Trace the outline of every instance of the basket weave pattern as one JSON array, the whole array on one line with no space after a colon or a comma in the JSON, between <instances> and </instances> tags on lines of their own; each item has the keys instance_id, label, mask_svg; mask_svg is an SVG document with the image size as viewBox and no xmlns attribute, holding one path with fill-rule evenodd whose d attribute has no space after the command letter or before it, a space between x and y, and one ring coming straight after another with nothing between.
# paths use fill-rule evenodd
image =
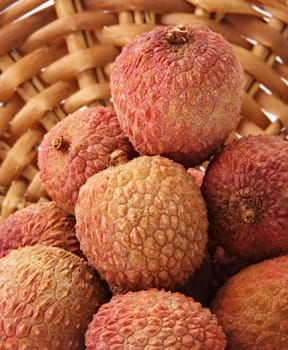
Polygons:
<instances>
[{"instance_id":1,"label":"basket weave pattern","mask_svg":"<svg viewBox=\"0 0 288 350\"><path fill-rule=\"evenodd\" d=\"M227 142L231 139L250 134L280 135L287 139L288 127L288 3L284 0L259 0L255 1L237 0L77 0L1 0L0 5L0 204L0 218L5 218L13 212L32 203L49 199L40 180L37 165L37 150L45 133L54 125L72 112L83 107L96 104L111 105L109 79L112 64L124 45L142 32L152 29L155 25L168 24L187 24L198 23L207 25L213 30L220 33L233 45L245 71L246 82L240 123Z\"/></svg>"}]
</instances>

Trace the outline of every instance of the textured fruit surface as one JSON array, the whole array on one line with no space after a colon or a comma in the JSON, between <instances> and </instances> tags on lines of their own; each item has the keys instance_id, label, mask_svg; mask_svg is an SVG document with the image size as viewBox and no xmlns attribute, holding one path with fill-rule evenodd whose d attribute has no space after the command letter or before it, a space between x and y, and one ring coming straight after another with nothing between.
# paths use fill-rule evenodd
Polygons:
<instances>
[{"instance_id":1,"label":"textured fruit surface","mask_svg":"<svg viewBox=\"0 0 288 350\"><path fill-rule=\"evenodd\" d=\"M80 256L83 255L80 249L79 242L75 234L75 217L68 214L53 201L48 201L50 202L36 203L17 211L6 218L0 221L0 258L8 254L13 249L29 245L41 244L60 247L65 249Z\"/></svg>"},{"instance_id":2,"label":"textured fruit surface","mask_svg":"<svg viewBox=\"0 0 288 350\"><path fill-rule=\"evenodd\" d=\"M205 204L199 188L195 182L182 165L160 156L140 156L124 164L111 168L106 169L89 178L80 190L78 200L75 207L76 223L76 234L80 242L80 247L90 263L108 283L113 293L152 287L173 288L178 285L184 284L197 267L201 265L207 240L207 214Z\"/></svg>"},{"instance_id":3,"label":"textured fruit surface","mask_svg":"<svg viewBox=\"0 0 288 350\"><path fill-rule=\"evenodd\" d=\"M288 251L288 237L287 233L288 215L288 142L277 136L248 136L225 146L210 162L202 184L202 192L207 203L210 233L214 240L228 252L241 258L254 261L283 254Z\"/></svg>"},{"instance_id":4,"label":"textured fruit surface","mask_svg":"<svg viewBox=\"0 0 288 350\"><path fill-rule=\"evenodd\" d=\"M101 304L105 301L103 288L95 274L83 259L61 248L41 245L35 245L14 250L0 260L0 349L67 350L77 350L84 349L84 334L89 323Z\"/></svg>"},{"instance_id":5,"label":"textured fruit surface","mask_svg":"<svg viewBox=\"0 0 288 350\"><path fill-rule=\"evenodd\" d=\"M185 27L158 26L149 32L142 33L126 45L116 59L111 74L110 86L114 106L118 116L121 127L130 139L136 150L142 154L153 155L158 154L165 155L189 166L199 164L210 157L219 147L238 124L243 92L244 77L242 67L231 45L219 34L212 32L208 27L199 25L193 25Z\"/></svg>"},{"instance_id":6,"label":"textured fruit surface","mask_svg":"<svg viewBox=\"0 0 288 350\"><path fill-rule=\"evenodd\" d=\"M58 123L47 132L44 137L38 155L38 163L41 179L49 196L60 206L70 214L74 214L74 207L78 194L80 186L85 183L88 177L109 166L110 158L110 154L117 149L121 149L126 153L128 158L136 153L130 143L121 130L114 109L110 107L97 106L74 112Z\"/></svg>"},{"instance_id":7,"label":"textured fruit surface","mask_svg":"<svg viewBox=\"0 0 288 350\"><path fill-rule=\"evenodd\" d=\"M126 294L114 296L108 303L102 305L97 313L93 318L89 325L85 335L86 350L108 350L113 349L140 350L144 349L155 350L159 349L172 350L188 350L192 349L213 350L224 350L226 342L224 334L216 319L215 315L211 314L208 308L203 308L200 303L196 302L191 298L179 293L154 289L143 291L131 291Z\"/></svg>"},{"instance_id":8,"label":"textured fruit surface","mask_svg":"<svg viewBox=\"0 0 288 350\"><path fill-rule=\"evenodd\" d=\"M282 350L287 349L288 339L288 308L287 304L288 296L288 256L282 256L263 261L249 266L230 278L218 292L211 305L211 309L216 315L219 322L222 326L227 338L227 350Z\"/></svg>"}]
</instances>

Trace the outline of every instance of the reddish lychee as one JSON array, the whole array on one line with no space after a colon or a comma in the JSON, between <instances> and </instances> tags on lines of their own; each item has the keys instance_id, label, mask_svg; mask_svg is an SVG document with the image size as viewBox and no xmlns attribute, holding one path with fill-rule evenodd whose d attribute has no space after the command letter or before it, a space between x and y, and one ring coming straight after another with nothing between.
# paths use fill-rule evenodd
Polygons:
<instances>
[{"instance_id":1,"label":"reddish lychee","mask_svg":"<svg viewBox=\"0 0 288 350\"><path fill-rule=\"evenodd\" d=\"M86 350L132 349L130 350L151 349L181 350L188 349L219 350L224 350L226 345L225 336L215 316L211 313L209 309L202 307L200 303L196 302L191 298L179 293L154 289L145 290L126 293L128 294L115 296L107 303L102 305L90 323L85 335Z\"/></svg>"},{"instance_id":2,"label":"reddish lychee","mask_svg":"<svg viewBox=\"0 0 288 350\"><path fill-rule=\"evenodd\" d=\"M80 256L83 255L80 249L78 240L75 234L75 217L68 214L53 201L46 202L38 202L15 212L8 217L0 221L0 258L8 254L13 249L29 245L41 244L60 247L65 249Z\"/></svg>"},{"instance_id":3,"label":"reddish lychee","mask_svg":"<svg viewBox=\"0 0 288 350\"><path fill-rule=\"evenodd\" d=\"M79 189L84 182L92 175L101 170L109 166L110 155L114 150L119 149L123 150L126 154L127 158L134 156L135 152L130 143L121 130L114 109L110 107L97 106L74 112L58 123L48 131L45 135L39 151L38 162L41 179L49 196L61 207L69 213L74 215L74 207L78 194Z\"/></svg>"},{"instance_id":4,"label":"reddish lychee","mask_svg":"<svg viewBox=\"0 0 288 350\"><path fill-rule=\"evenodd\" d=\"M277 136L259 136L244 137L225 146L210 162L203 180L202 191L207 204L209 224L209 232L212 238L229 253L244 259L253 261L275 256L288 252L288 237L287 233L288 215L288 142Z\"/></svg>"},{"instance_id":5,"label":"reddish lychee","mask_svg":"<svg viewBox=\"0 0 288 350\"><path fill-rule=\"evenodd\" d=\"M76 234L80 242L80 247L90 263L108 283L111 290L115 293L154 287L172 288L183 285L194 271L200 265L205 254L205 248L207 241L207 216L205 204L198 185L182 165L164 157L158 156L140 156L126 163L106 169L90 177L80 190L78 199L75 207L76 225Z\"/></svg>"},{"instance_id":6,"label":"reddish lychee","mask_svg":"<svg viewBox=\"0 0 288 350\"><path fill-rule=\"evenodd\" d=\"M20 248L12 251L0 260L0 348L4 349L75 350L84 349L84 334L89 323L101 304L107 301L106 293L101 281L85 260L61 248L42 245L35 245Z\"/></svg>"},{"instance_id":7,"label":"reddish lychee","mask_svg":"<svg viewBox=\"0 0 288 350\"><path fill-rule=\"evenodd\" d=\"M239 122L244 82L244 76L241 64L230 43L225 40L221 35L214 32L206 26L196 24L188 26L157 26L149 32L142 33L126 45L116 59L112 69L110 83L113 102L122 128L127 135L137 151L141 154L152 155L159 154L164 155L190 166L198 164L207 159L219 148Z\"/></svg>"},{"instance_id":8,"label":"reddish lychee","mask_svg":"<svg viewBox=\"0 0 288 350\"><path fill-rule=\"evenodd\" d=\"M280 256L250 265L231 277L219 290L211 305L212 312L216 314L219 322L222 326L227 339L227 350L245 350L280 349L286 349L288 342L287 302L288 296L288 256Z\"/></svg>"}]
</instances>

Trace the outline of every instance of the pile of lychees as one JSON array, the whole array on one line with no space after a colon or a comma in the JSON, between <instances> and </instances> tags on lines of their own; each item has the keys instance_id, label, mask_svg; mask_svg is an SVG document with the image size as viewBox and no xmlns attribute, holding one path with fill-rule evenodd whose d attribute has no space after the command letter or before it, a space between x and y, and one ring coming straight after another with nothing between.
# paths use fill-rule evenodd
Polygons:
<instances>
[{"instance_id":1,"label":"pile of lychees","mask_svg":"<svg viewBox=\"0 0 288 350\"><path fill-rule=\"evenodd\" d=\"M157 26L151 31L141 34L123 48L113 65L110 82L113 107L101 106L90 107L72 113L47 132L39 149L38 163L41 179L52 201L30 205L0 221L0 349L95 350L152 350L169 349L238 350L287 349L288 339L287 307L288 283L288 143L278 136L246 136L228 143L227 138L240 122L242 98L244 93L244 72L232 46L220 35L201 25Z\"/></svg>"}]
</instances>

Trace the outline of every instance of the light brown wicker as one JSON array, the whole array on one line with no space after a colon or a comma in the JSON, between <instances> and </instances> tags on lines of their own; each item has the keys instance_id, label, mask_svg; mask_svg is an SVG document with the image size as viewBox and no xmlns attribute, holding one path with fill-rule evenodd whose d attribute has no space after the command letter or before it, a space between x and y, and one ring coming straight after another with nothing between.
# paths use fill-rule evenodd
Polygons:
<instances>
[{"instance_id":1,"label":"light brown wicker","mask_svg":"<svg viewBox=\"0 0 288 350\"><path fill-rule=\"evenodd\" d=\"M0 204L1 218L5 218L13 212L29 204L43 200L49 200L41 183L37 167L37 150L45 132L68 114L84 106L96 104L110 105L109 77L111 65L123 46L141 32L149 30L158 24L172 24L201 23L220 33L232 43L240 59L246 74L246 82L241 121L231 137L252 134L276 134L287 138L288 120L288 2L284 0L145 0L18 0L0 0L0 180Z\"/></svg>"}]
</instances>

